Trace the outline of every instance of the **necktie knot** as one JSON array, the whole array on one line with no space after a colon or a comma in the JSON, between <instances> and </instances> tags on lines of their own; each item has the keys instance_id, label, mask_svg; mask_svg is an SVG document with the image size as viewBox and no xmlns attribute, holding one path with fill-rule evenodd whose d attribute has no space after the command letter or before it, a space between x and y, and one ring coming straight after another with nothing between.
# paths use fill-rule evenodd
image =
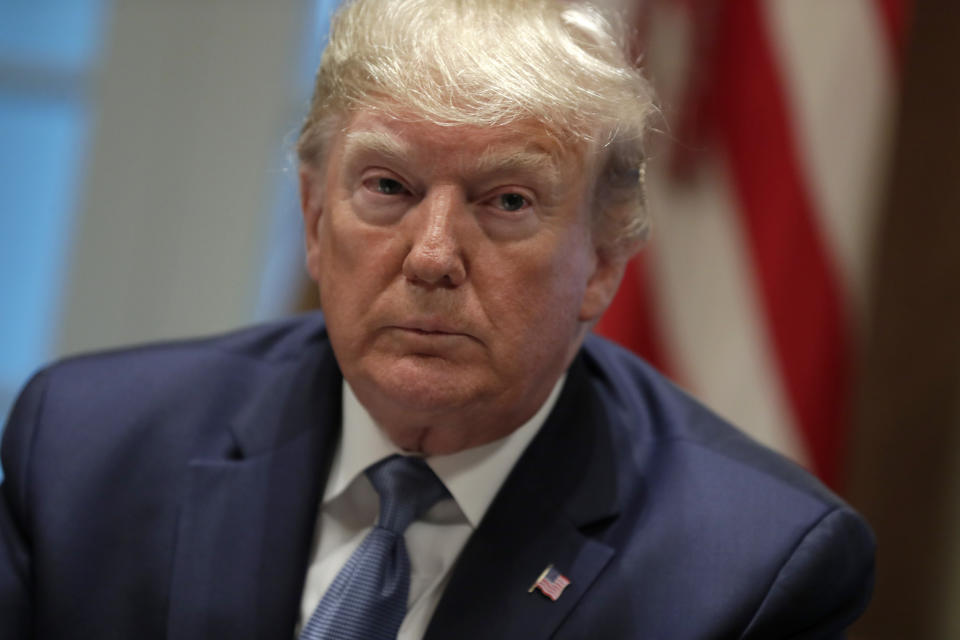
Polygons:
<instances>
[{"instance_id":1,"label":"necktie knot","mask_svg":"<svg viewBox=\"0 0 960 640\"><path fill-rule=\"evenodd\" d=\"M394 640L405 616L410 582L410 564L403 536L410 523L448 493L445 488L423 459L394 455L368 468L366 473L379 495L381 504L379 526L373 528L348 560L322 598L300 635L300 640Z\"/></svg>"},{"instance_id":2,"label":"necktie knot","mask_svg":"<svg viewBox=\"0 0 960 640\"><path fill-rule=\"evenodd\" d=\"M422 458L394 455L381 461L367 469L367 475L380 497L380 516L378 522L379 526L401 535L411 523L438 501L448 495L446 488Z\"/></svg>"}]
</instances>

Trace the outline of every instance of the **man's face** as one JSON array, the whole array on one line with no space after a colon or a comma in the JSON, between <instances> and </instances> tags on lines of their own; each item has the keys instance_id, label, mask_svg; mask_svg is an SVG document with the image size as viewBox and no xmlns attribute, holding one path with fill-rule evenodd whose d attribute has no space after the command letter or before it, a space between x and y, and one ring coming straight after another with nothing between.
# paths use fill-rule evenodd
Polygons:
<instances>
[{"instance_id":1,"label":"man's face","mask_svg":"<svg viewBox=\"0 0 960 640\"><path fill-rule=\"evenodd\" d=\"M484 129L403 122L370 112L359 112L332 141L323 171L307 167L301 169L301 190L306 228L308 269L317 283L332 345L346 380L389 437L402 448L433 454L451 453L505 436L535 414L578 348L588 325L607 307L623 267L597 256L590 233L590 171L578 154L563 150L536 125Z\"/></svg>"}]
</instances>

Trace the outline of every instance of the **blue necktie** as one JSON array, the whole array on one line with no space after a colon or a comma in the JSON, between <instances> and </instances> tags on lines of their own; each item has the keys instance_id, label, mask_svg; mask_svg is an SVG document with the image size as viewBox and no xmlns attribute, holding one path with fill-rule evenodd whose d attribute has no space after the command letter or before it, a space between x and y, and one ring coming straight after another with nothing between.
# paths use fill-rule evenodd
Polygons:
<instances>
[{"instance_id":1,"label":"blue necktie","mask_svg":"<svg viewBox=\"0 0 960 640\"><path fill-rule=\"evenodd\" d=\"M395 640L406 612L410 580L410 564L403 535L409 524L447 494L445 487L422 458L394 455L368 468L366 473L380 497L380 516L377 524L364 539L335 578L300 634L300 640Z\"/></svg>"}]
</instances>

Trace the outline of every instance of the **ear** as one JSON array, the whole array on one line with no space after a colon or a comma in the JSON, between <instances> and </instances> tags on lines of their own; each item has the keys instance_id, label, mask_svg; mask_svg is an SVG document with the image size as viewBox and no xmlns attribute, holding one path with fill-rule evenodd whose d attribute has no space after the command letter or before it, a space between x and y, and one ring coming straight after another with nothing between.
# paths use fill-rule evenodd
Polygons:
<instances>
[{"instance_id":1,"label":"ear","mask_svg":"<svg viewBox=\"0 0 960 640\"><path fill-rule=\"evenodd\" d=\"M623 276L626 265L628 261L628 256L614 250L607 250L600 248L595 248L595 260L594 269L587 283L580 309L579 319L583 322L592 323L598 320L613 300Z\"/></svg>"},{"instance_id":2,"label":"ear","mask_svg":"<svg viewBox=\"0 0 960 640\"><path fill-rule=\"evenodd\" d=\"M319 281L320 267L320 257L319 226L323 208L322 174L319 170L303 163L298 169L300 198L303 221L306 250L306 267L313 281Z\"/></svg>"}]
</instances>

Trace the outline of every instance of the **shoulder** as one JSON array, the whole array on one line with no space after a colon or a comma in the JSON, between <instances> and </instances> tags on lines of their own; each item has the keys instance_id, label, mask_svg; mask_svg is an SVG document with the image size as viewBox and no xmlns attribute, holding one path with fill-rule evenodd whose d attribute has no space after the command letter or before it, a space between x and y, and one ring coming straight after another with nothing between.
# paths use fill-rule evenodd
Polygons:
<instances>
[{"instance_id":1,"label":"shoulder","mask_svg":"<svg viewBox=\"0 0 960 640\"><path fill-rule=\"evenodd\" d=\"M792 461L758 443L678 387L639 357L604 339L592 335L585 345L585 360L594 385L608 406L613 407L624 418L620 425L634 455L649 456L654 449L659 457L680 457L698 462L686 471L691 481L701 474L709 475L711 484L735 483L740 477L759 483L769 492L795 494L799 500L833 506L843 503L808 472Z\"/></svg>"},{"instance_id":2,"label":"shoulder","mask_svg":"<svg viewBox=\"0 0 960 640\"><path fill-rule=\"evenodd\" d=\"M207 392L226 392L231 388L241 392L256 371L287 366L303 358L311 347L323 344L326 340L325 327L319 313L236 330L221 335L163 342L109 350L75 356L53 363L37 373L27 385L24 393L30 395L55 393L58 400L79 405L96 397L109 396L117 403L144 401L152 397L197 397Z\"/></svg>"},{"instance_id":3,"label":"shoulder","mask_svg":"<svg viewBox=\"0 0 960 640\"><path fill-rule=\"evenodd\" d=\"M245 362L249 365L280 363L299 357L304 347L327 337L321 314L308 314L269 323L237 329L223 334L159 342L87 353L63 359L47 367L42 373L58 377L123 374L171 367L189 369L195 366L241 365Z\"/></svg>"},{"instance_id":4,"label":"shoulder","mask_svg":"<svg viewBox=\"0 0 960 640\"><path fill-rule=\"evenodd\" d=\"M610 533L621 540L619 577L629 582L634 575L657 576L657 589L649 595L653 608L669 612L694 628L744 632L746 637L772 637L809 628L837 633L864 609L871 591L875 540L869 527L852 508L797 464L758 444L672 384L641 359L599 338L590 338L583 352L590 382L607 411L620 493L620 517Z\"/></svg>"},{"instance_id":5,"label":"shoulder","mask_svg":"<svg viewBox=\"0 0 960 640\"><path fill-rule=\"evenodd\" d=\"M311 314L209 337L172 341L74 356L54 363L39 371L26 385L15 404L3 434L3 465L8 478L31 460L42 459L47 464L77 464L86 456L118 456L149 451L159 459L167 452L185 455L190 448L204 449L203 441L224 438L225 428L249 398L270 382L322 355L328 344L321 315Z\"/></svg>"}]
</instances>

